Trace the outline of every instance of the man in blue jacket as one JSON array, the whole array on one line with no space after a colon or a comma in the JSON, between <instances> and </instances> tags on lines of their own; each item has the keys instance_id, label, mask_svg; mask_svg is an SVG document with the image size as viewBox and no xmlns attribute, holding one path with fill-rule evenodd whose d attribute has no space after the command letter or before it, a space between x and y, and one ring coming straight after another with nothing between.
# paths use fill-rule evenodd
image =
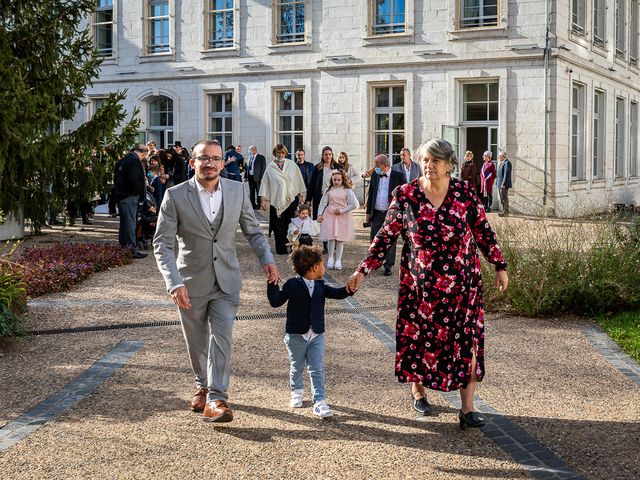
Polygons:
<instances>
[{"instance_id":1,"label":"man in blue jacket","mask_svg":"<svg viewBox=\"0 0 640 480\"><path fill-rule=\"evenodd\" d=\"M503 212L498 215L500 216L508 216L509 214L508 190L512 187L512 166L510 160L508 159L505 151L501 150L498 155L499 163L496 183L499 193L500 200Z\"/></svg>"}]
</instances>

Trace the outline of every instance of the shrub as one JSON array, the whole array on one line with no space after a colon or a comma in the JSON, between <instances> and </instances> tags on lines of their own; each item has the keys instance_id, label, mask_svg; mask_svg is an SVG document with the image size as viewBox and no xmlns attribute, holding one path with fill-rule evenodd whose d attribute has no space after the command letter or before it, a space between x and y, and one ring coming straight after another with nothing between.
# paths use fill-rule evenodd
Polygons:
<instances>
[{"instance_id":1,"label":"shrub","mask_svg":"<svg viewBox=\"0 0 640 480\"><path fill-rule=\"evenodd\" d=\"M20 321L22 316L26 309L26 289L20 273L16 265L11 263L5 257L0 257L0 337L18 335L23 332Z\"/></svg>"},{"instance_id":2,"label":"shrub","mask_svg":"<svg viewBox=\"0 0 640 480\"><path fill-rule=\"evenodd\" d=\"M496 233L509 266L510 286L504 294L499 294L492 285L494 281L493 267L483 263L486 289L485 299L489 307L509 308L517 313L528 315L548 315L562 313L570 313L594 315L640 307L640 223L637 219L629 224L619 222L617 217L613 216L600 221L587 222L576 220L562 221L543 219L537 222L520 223L511 219L506 223L497 225Z\"/></svg>"},{"instance_id":3,"label":"shrub","mask_svg":"<svg viewBox=\"0 0 640 480\"><path fill-rule=\"evenodd\" d=\"M80 282L92 273L127 264L131 262L131 255L130 250L108 244L90 243L67 243L47 247L35 246L24 251L16 260L20 267L28 296L32 297L48 293L66 290L71 286Z\"/></svg>"}]
</instances>

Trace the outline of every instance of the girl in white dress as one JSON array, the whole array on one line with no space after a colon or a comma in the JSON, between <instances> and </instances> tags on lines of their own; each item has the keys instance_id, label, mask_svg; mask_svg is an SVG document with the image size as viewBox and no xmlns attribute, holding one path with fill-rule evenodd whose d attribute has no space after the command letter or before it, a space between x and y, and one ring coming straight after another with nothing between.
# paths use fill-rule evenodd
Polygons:
<instances>
[{"instance_id":1,"label":"girl in white dress","mask_svg":"<svg viewBox=\"0 0 640 480\"><path fill-rule=\"evenodd\" d=\"M327 268L341 270L344 242L355 240L355 230L351 211L359 207L359 203L351 187L351 183L343 170L334 170L331 175L331 184L323 196L319 204L317 221L321 223L320 238L324 241L328 241L328 255Z\"/></svg>"}]
</instances>

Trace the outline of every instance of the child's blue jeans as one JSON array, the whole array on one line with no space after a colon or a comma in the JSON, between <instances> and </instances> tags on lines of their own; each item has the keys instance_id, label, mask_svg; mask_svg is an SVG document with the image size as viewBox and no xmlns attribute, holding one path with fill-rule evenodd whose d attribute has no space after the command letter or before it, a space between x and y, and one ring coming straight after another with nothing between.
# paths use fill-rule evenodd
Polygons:
<instances>
[{"instance_id":1,"label":"child's blue jeans","mask_svg":"<svg viewBox=\"0 0 640 480\"><path fill-rule=\"evenodd\" d=\"M303 377L304 368L306 364L310 378L312 395L314 403L325 399L324 382L324 335L320 334L311 340L307 342L301 334L286 334L284 338L284 342L287 348L290 362L290 384L292 390L301 390L304 388Z\"/></svg>"}]
</instances>

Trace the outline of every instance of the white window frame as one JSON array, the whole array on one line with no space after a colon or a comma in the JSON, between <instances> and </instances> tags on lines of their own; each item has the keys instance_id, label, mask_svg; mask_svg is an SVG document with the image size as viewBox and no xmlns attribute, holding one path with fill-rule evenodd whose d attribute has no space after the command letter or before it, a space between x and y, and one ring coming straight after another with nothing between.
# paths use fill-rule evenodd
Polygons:
<instances>
[{"instance_id":1,"label":"white window frame","mask_svg":"<svg viewBox=\"0 0 640 480\"><path fill-rule=\"evenodd\" d=\"M372 151L374 155L378 153L377 142L378 135L388 135L388 144L386 154L393 164L399 161L400 150L393 152L393 144L394 137L401 135L403 139L403 144L401 148L408 146L407 135L408 131L407 126L408 121L407 108L407 86L406 82L391 82L385 83L371 84L370 95L371 93L370 112L371 138L370 142ZM386 107L378 107L376 104L376 90L389 89L389 105ZM401 88L403 92L403 106L398 106L393 105L393 88ZM388 128L384 129L377 128L377 115L388 115ZM398 129L394 128L393 119L394 114L403 114L403 129Z\"/></svg>"},{"instance_id":2,"label":"white window frame","mask_svg":"<svg viewBox=\"0 0 640 480\"><path fill-rule=\"evenodd\" d=\"M584 36L586 32L586 0L571 0L571 32Z\"/></svg>"},{"instance_id":3,"label":"white window frame","mask_svg":"<svg viewBox=\"0 0 640 480\"><path fill-rule=\"evenodd\" d=\"M206 136L210 139L217 139L221 144L224 153L229 145L233 144L234 124L234 91L230 90L223 90L219 91L206 91ZM213 110L213 106L214 98L219 95L223 97L223 110L219 112ZM211 127L211 118L222 118L222 131L213 131ZM227 130L227 118L231 118L231 130ZM230 100L228 103L225 96L230 95ZM227 141L227 136L230 136L229 143Z\"/></svg>"},{"instance_id":4,"label":"white window frame","mask_svg":"<svg viewBox=\"0 0 640 480\"><path fill-rule=\"evenodd\" d=\"M405 35L409 33L410 25L409 26L410 16L410 10L412 10L412 1L408 0L388 0L392 7L398 2L404 2L404 22L401 24L383 24L377 25L376 22L377 17L376 14L378 3L376 0L369 0L369 19L368 26L369 24L368 35L375 37ZM388 25L402 25L401 30L388 32L382 31L377 31L377 28L384 29Z\"/></svg>"},{"instance_id":5,"label":"white window frame","mask_svg":"<svg viewBox=\"0 0 640 480\"><path fill-rule=\"evenodd\" d=\"M615 0L615 14L614 18L615 32L615 57L625 59L627 47L626 28L626 0Z\"/></svg>"},{"instance_id":6,"label":"white window frame","mask_svg":"<svg viewBox=\"0 0 640 480\"><path fill-rule=\"evenodd\" d=\"M628 164L629 166L628 177L638 177L638 131L638 102L632 101L631 100L629 110L629 160Z\"/></svg>"},{"instance_id":7,"label":"white window frame","mask_svg":"<svg viewBox=\"0 0 640 480\"><path fill-rule=\"evenodd\" d=\"M304 88L296 87L286 87L284 88L277 88L273 90L274 94L273 104L274 108L273 115L274 115L273 144L276 145L281 143L280 138L282 135L289 136L289 143L291 147L289 153L289 158L294 161L296 145L295 137L301 135L302 141L299 146L304 148L306 135L305 134L305 117L304 112L307 93ZM292 103L292 110L280 110L280 99L282 94L287 92L293 92ZM291 130L280 130L280 117L289 117L291 120ZM302 130L295 129L295 117L298 116L302 118ZM298 92L302 94L302 109L296 109Z\"/></svg>"},{"instance_id":8,"label":"white window frame","mask_svg":"<svg viewBox=\"0 0 640 480\"><path fill-rule=\"evenodd\" d=\"M604 178L604 160L606 140L606 91L595 88L593 98L593 120L592 143L592 179L600 179Z\"/></svg>"},{"instance_id":9,"label":"white window frame","mask_svg":"<svg viewBox=\"0 0 640 480\"><path fill-rule=\"evenodd\" d=\"M624 177L625 157L625 134L626 130L625 125L625 97L616 96L615 107L615 122L614 165L614 178L620 178Z\"/></svg>"},{"instance_id":10,"label":"white window frame","mask_svg":"<svg viewBox=\"0 0 640 480\"><path fill-rule=\"evenodd\" d=\"M117 26L116 17L116 7L117 3L112 0L110 6L106 7L102 7L96 6L96 9L91 16L91 31L94 47L99 56L105 59L111 59L116 57L116 24ZM97 27L111 24L111 52L108 54L101 54L97 46ZM109 22L97 22L97 11L108 11L111 10L112 20Z\"/></svg>"},{"instance_id":11,"label":"white window frame","mask_svg":"<svg viewBox=\"0 0 640 480\"><path fill-rule=\"evenodd\" d=\"M205 4L205 17L204 22L205 26L204 43L203 50L210 52L215 51L234 50L239 48L240 13L239 0L232 0L232 6L229 8L215 10L215 0L204 0ZM213 16L217 13L226 13L232 12L233 34L230 40L218 41L216 42L227 42L221 46L213 46L211 45L217 41L211 39L214 32L212 29L213 24L212 21Z\"/></svg>"},{"instance_id":12,"label":"white window frame","mask_svg":"<svg viewBox=\"0 0 640 480\"><path fill-rule=\"evenodd\" d=\"M585 139L585 101L586 85L577 82L573 82L571 92L571 111L570 134L571 138L570 145L570 161L569 170L571 179L579 181L585 179L585 162L586 158Z\"/></svg>"},{"instance_id":13,"label":"white window frame","mask_svg":"<svg viewBox=\"0 0 640 480\"><path fill-rule=\"evenodd\" d=\"M494 5L485 5L488 3L496 2L496 17L482 14L476 17L464 17L464 4L465 0L456 0L457 7L456 10L456 19L457 29L462 30L489 28L502 28L503 19L506 19L502 11L502 2L507 3L507 0L479 0L479 7L481 10ZM463 25L464 21L477 19L479 24L477 25Z\"/></svg>"},{"instance_id":14,"label":"white window frame","mask_svg":"<svg viewBox=\"0 0 640 480\"><path fill-rule=\"evenodd\" d=\"M311 5L309 0L273 0L272 7L273 16L272 20L273 24L272 33L272 43L275 45L298 45L308 43L310 38L310 32L309 28L311 24L310 21ZM281 10L283 6L288 6L293 5L295 11L301 5L304 9L304 32L295 34L288 34L293 37L293 41L284 41L279 33L280 27ZM300 39L296 39L295 36L300 36Z\"/></svg>"},{"instance_id":15,"label":"white window frame","mask_svg":"<svg viewBox=\"0 0 640 480\"><path fill-rule=\"evenodd\" d=\"M629 8L629 38L628 42L629 56L629 63L635 66L638 66L639 54L639 23L640 9L638 0L631 0Z\"/></svg>"},{"instance_id":16,"label":"white window frame","mask_svg":"<svg viewBox=\"0 0 640 480\"><path fill-rule=\"evenodd\" d=\"M90 96L88 106L87 104L88 110L88 119L90 120L95 114L99 107L97 105L99 102L101 106L109 97L105 95L98 95L96 96Z\"/></svg>"},{"instance_id":17,"label":"white window frame","mask_svg":"<svg viewBox=\"0 0 640 480\"><path fill-rule=\"evenodd\" d=\"M461 109L460 113L461 125L486 124L499 124L500 118L500 84L498 79L492 80L486 80L471 81L466 81L460 82L460 105ZM465 102L464 95L464 87L473 84L481 84L486 86L487 90L487 101L485 102L487 111L487 116L485 120L467 120L465 117L465 105L469 103L480 103L478 102ZM490 100L489 85L493 84L494 84L498 87L497 100ZM496 104L498 117L497 119L490 119L490 106L493 102Z\"/></svg>"},{"instance_id":18,"label":"white window frame","mask_svg":"<svg viewBox=\"0 0 640 480\"><path fill-rule=\"evenodd\" d=\"M143 50L145 55L150 56L157 56L170 55L174 54L173 47L174 43L173 39L175 27L174 22L175 17L173 11L175 3L171 0L144 0L143 24L144 36L144 43ZM153 45L151 44L152 36L152 23L156 21L165 19L167 20L168 34L167 45L166 50L156 51L152 49ZM168 11L167 15L155 16L151 16L151 6L163 3L167 3Z\"/></svg>"}]
</instances>

